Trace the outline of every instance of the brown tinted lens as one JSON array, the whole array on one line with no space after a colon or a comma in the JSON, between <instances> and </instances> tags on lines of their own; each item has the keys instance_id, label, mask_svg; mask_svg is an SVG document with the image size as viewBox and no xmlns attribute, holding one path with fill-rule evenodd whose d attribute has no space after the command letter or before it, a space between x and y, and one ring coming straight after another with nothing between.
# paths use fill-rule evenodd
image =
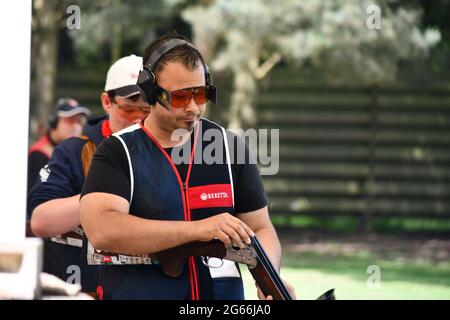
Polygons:
<instances>
[{"instance_id":1,"label":"brown tinted lens","mask_svg":"<svg viewBox=\"0 0 450 320\"><path fill-rule=\"evenodd\" d=\"M201 104L205 104L207 100L207 88L205 87L200 87L195 90L194 98L195 102L199 105Z\"/></svg>"},{"instance_id":2,"label":"brown tinted lens","mask_svg":"<svg viewBox=\"0 0 450 320\"><path fill-rule=\"evenodd\" d=\"M173 91L171 94L171 105L174 107L184 107L188 105L192 97L192 91L188 90L176 90L178 91Z\"/></svg>"}]
</instances>

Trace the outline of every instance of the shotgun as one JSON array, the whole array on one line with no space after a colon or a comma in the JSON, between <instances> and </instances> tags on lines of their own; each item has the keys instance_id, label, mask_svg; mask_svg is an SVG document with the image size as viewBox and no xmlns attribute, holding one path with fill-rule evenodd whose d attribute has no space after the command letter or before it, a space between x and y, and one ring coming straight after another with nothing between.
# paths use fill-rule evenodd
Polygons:
<instances>
[{"instance_id":1,"label":"shotgun","mask_svg":"<svg viewBox=\"0 0 450 320\"><path fill-rule=\"evenodd\" d=\"M207 242L193 242L155 253L150 255L153 261L159 263L164 273L171 277L178 277L181 275L185 261L190 256L201 256L203 263L210 268L209 259L212 258L225 259L240 263L246 264L256 283L265 296L271 295L274 300L292 300L292 297L282 281L279 275L273 266L258 239L255 236L251 238L251 245L246 245L242 248L235 246L228 248L219 240L214 240ZM335 300L333 288L320 296L317 300Z\"/></svg>"}]
</instances>

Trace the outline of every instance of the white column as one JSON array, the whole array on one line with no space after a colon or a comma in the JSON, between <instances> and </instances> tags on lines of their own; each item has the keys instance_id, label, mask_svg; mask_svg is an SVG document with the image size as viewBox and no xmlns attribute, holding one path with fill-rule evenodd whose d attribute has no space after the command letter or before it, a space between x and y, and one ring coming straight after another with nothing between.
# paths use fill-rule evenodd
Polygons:
<instances>
[{"instance_id":1,"label":"white column","mask_svg":"<svg viewBox=\"0 0 450 320\"><path fill-rule=\"evenodd\" d=\"M23 241L25 237L27 178L27 159L28 137L30 73L31 25L32 0L20 0L18 1L0 1L0 39L1 43L0 56L0 139L1 143L0 170L0 242L10 242Z\"/></svg>"}]
</instances>

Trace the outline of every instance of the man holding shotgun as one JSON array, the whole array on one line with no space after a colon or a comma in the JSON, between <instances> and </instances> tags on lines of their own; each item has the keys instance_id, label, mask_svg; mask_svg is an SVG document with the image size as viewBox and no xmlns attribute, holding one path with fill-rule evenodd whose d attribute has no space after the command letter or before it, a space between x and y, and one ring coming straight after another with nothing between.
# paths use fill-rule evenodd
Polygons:
<instances>
[{"instance_id":1,"label":"man holding shotgun","mask_svg":"<svg viewBox=\"0 0 450 320\"><path fill-rule=\"evenodd\" d=\"M176 278L165 275L160 264L145 258L150 254L193 242L219 239L228 247L250 245L250 237L256 234L276 269L279 272L281 250L278 238L268 215L267 202L261 178L255 164L250 163L250 154L243 141L216 124L203 118L207 101L216 102L216 89L211 83L208 69L200 52L183 37L174 32L154 40L145 50L144 67L139 75L138 84L145 101L152 107L150 114L141 122L117 133L105 140L95 153L82 193L80 215L82 225L94 249L121 254L114 260L104 258L101 262L100 283L97 291L100 299L244 299L242 280L237 264L226 259L220 268L208 267L199 256L189 256L180 276ZM212 163L196 156L208 152L213 144L221 146L214 151L216 161ZM246 162L237 164L238 149L244 150ZM98 250L91 250L89 260L94 261ZM258 291L260 299L266 298ZM234 147L229 147L234 140Z\"/></svg>"}]
</instances>

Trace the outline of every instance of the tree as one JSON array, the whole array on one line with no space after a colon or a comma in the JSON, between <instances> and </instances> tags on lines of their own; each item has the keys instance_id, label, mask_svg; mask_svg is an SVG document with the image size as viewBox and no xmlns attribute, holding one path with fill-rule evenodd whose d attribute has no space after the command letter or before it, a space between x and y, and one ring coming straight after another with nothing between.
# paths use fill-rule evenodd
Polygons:
<instances>
[{"instance_id":1,"label":"tree","mask_svg":"<svg viewBox=\"0 0 450 320\"><path fill-rule=\"evenodd\" d=\"M233 75L233 90L231 98L229 114L229 127L236 128L255 125L256 119L254 107L254 100L257 94L259 81L265 77L276 64L283 60L300 68L307 62L324 68L336 79L357 79L373 84L395 79L398 62L403 59L425 56L430 48L440 40L440 34L437 30L428 29L423 32L419 30L420 10L398 8L394 11L383 1L368 1L364 0L306 1L286 0L282 1L264 0L217 0L187 8L181 16L192 25L195 43L206 55L214 71L231 70ZM373 18L368 7L374 2L378 5L381 15L381 29L370 30L367 26L367 20Z\"/></svg>"},{"instance_id":2,"label":"tree","mask_svg":"<svg viewBox=\"0 0 450 320\"><path fill-rule=\"evenodd\" d=\"M127 1L117 0L100 0L96 1L80 0L71 1L65 0L34 0L33 4L31 70L32 76L32 101L30 122L31 126L31 135L35 137L43 133L48 117L52 110L55 98L55 84L58 67L58 53L60 32L67 32L74 42L76 54L76 64L92 64L92 61L104 61L103 49L107 47L108 57L111 62L116 61L122 54L124 42L139 43L148 42L148 38L153 36L152 31L163 22L170 18L170 6L166 5L164 0L154 0L150 2L142 0ZM67 9L71 6L75 6L79 9L80 21L79 28L71 29L67 27L67 20L71 18Z\"/></svg>"},{"instance_id":3,"label":"tree","mask_svg":"<svg viewBox=\"0 0 450 320\"><path fill-rule=\"evenodd\" d=\"M31 127L31 131L35 136L37 132L42 131L43 126L47 119L53 105L55 86L55 78L57 70L58 34L63 25L62 20L65 13L66 1L58 1L34 0L33 5L32 34L32 49L31 58L33 91L32 93L35 103L31 111L35 113L30 122Z\"/></svg>"},{"instance_id":4,"label":"tree","mask_svg":"<svg viewBox=\"0 0 450 320\"><path fill-rule=\"evenodd\" d=\"M154 36L154 30L159 26L163 24L171 18L171 7L166 4L167 0L155 0L151 1L141 0L128 1L116 0L99 0L94 2L87 0L77 0L82 9L83 21L83 27L79 30L74 31L70 33L74 42L78 58L78 62L84 62L88 60L98 58L100 53L105 47L109 47L109 53L110 63L112 63L121 57L124 43L145 43Z\"/></svg>"}]
</instances>

